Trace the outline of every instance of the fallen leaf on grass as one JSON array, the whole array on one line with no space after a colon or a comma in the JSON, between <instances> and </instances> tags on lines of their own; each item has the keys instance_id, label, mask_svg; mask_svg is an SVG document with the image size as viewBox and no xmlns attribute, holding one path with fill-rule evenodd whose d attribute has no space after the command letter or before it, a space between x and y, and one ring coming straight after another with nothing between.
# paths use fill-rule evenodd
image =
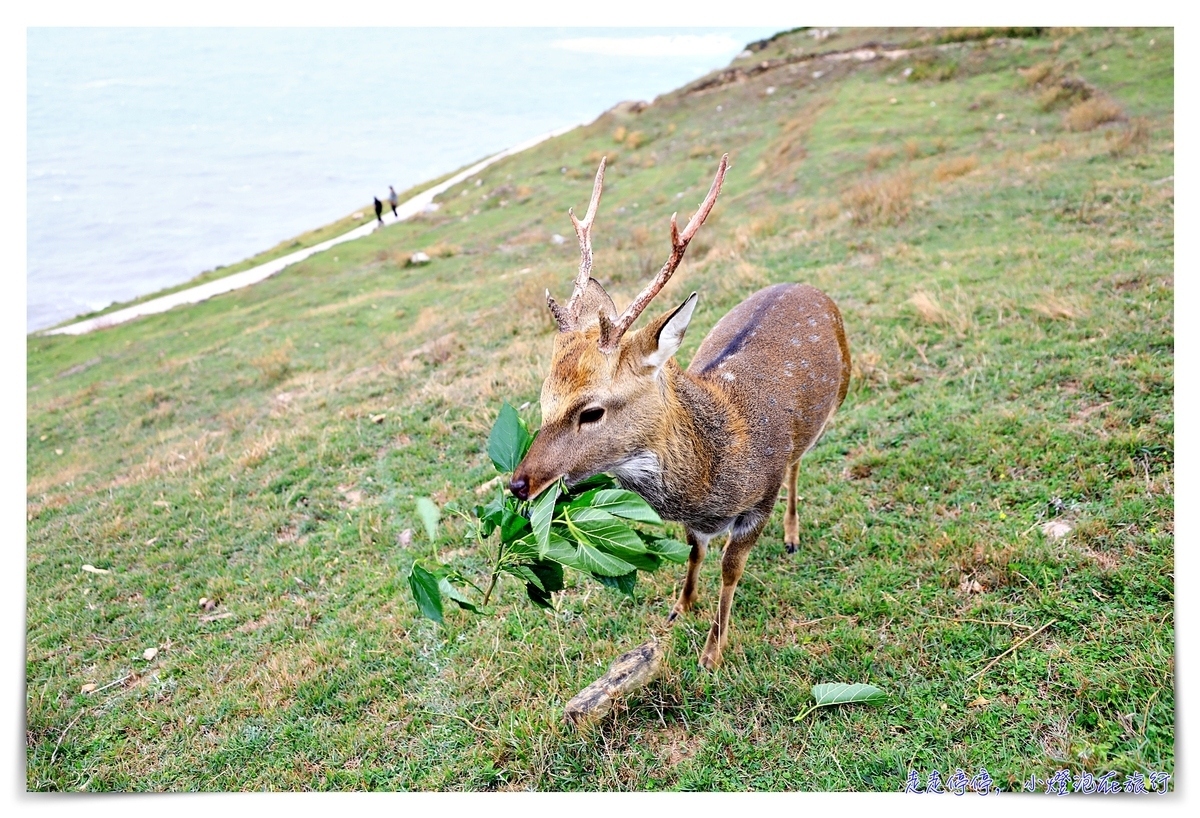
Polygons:
<instances>
[{"instance_id":1,"label":"fallen leaf on grass","mask_svg":"<svg viewBox=\"0 0 1200 818\"><path fill-rule=\"evenodd\" d=\"M975 699L968 704L968 707L974 708L977 707L982 707L988 705L991 701L981 696Z\"/></svg>"},{"instance_id":2,"label":"fallen leaf on grass","mask_svg":"<svg viewBox=\"0 0 1200 818\"><path fill-rule=\"evenodd\" d=\"M207 615L203 615L198 618L200 622L205 623L228 618L234 616L233 612L226 611L219 614Z\"/></svg>"},{"instance_id":3,"label":"fallen leaf on grass","mask_svg":"<svg viewBox=\"0 0 1200 818\"><path fill-rule=\"evenodd\" d=\"M145 661L151 661L157 656L158 652L157 648L152 647L144 650L142 656Z\"/></svg>"},{"instance_id":4,"label":"fallen leaf on grass","mask_svg":"<svg viewBox=\"0 0 1200 818\"><path fill-rule=\"evenodd\" d=\"M98 686L94 683L86 683L81 688L81 693L86 694L94 691Z\"/></svg>"},{"instance_id":5,"label":"fallen leaf on grass","mask_svg":"<svg viewBox=\"0 0 1200 818\"><path fill-rule=\"evenodd\" d=\"M984 592L985 588L976 580L964 574L961 578L959 588L960 592L968 594L975 594Z\"/></svg>"},{"instance_id":6,"label":"fallen leaf on grass","mask_svg":"<svg viewBox=\"0 0 1200 818\"><path fill-rule=\"evenodd\" d=\"M95 574L108 574L111 572L107 569L101 569L89 564L84 564L81 568L82 571Z\"/></svg>"},{"instance_id":7,"label":"fallen leaf on grass","mask_svg":"<svg viewBox=\"0 0 1200 818\"><path fill-rule=\"evenodd\" d=\"M168 508L170 507L169 501L161 500L156 500L151 504L157 507Z\"/></svg>"},{"instance_id":8,"label":"fallen leaf on grass","mask_svg":"<svg viewBox=\"0 0 1200 818\"><path fill-rule=\"evenodd\" d=\"M372 415L371 414L370 419L373 423L380 424L386 419L387 415L380 413L382 414Z\"/></svg>"},{"instance_id":9,"label":"fallen leaf on grass","mask_svg":"<svg viewBox=\"0 0 1200 818\"><path fill-rule=\"evenodd\" d=\"M398 536L398 541L400 546L405 547L411 545L413 533L411 529L404 529Z\"/></svg>"}]
</instances>

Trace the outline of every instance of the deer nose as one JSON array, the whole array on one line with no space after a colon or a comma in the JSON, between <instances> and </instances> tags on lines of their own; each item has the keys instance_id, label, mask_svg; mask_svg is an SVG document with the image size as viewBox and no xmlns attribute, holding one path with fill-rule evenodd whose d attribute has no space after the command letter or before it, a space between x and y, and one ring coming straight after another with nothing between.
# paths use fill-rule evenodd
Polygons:
<instances>
[{"instance_id":1,"label":"deer nose","mask_svg":"<svg viewBox=\"0 0 1200 818\"><path fill-rule=\"evenodd\" d=\"M523 501L528 499L529 485L528 480L523 476L514 476L509 485L510 491L519 499Z\"/></svg>"}]
</instances>

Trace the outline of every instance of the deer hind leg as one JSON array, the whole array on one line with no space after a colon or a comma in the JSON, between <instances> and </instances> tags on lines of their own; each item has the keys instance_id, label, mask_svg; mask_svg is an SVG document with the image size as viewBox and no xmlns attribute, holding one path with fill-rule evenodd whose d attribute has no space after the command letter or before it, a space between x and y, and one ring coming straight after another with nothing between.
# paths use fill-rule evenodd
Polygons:
<instances>
[{"instance_id":1,"label":"deer hind leg","mask_svg":"<svg viewBox=\"0 0 1200 818\"><path fill-rule=\"evenodd\" d=\"M752 528L740 534L731 533L722 555L722 586L717 616L711 627L703 650L700 657L700 666L712 671L720 664L722 653L727 643L731 610L736 589L751 549L756 542L770 514L759 511L759 520Z\"/></svg>"},{"instance_id":2,"label":"deer hind leg","mask_svg":"<svg viewBox=\"0 0 1200 818\"><path fill-rule=\"evenodd\" d=\"M698 537L689 530L685 533L691 548L684 585L679 597L668 617L668 624L673 622L681 613L686 613L690 610L698 595L698 576L700 568L706 555L706 546L707 540Z\"/></svg>"},{"instance_id":3,"label":"deer hind leg","mask_svg":"<svg viewBox=\"0 0 1200 818\"><path fill-rule=\"evenodd\" d=\"M786 482L788 495L784 523L785 543L787 554L794 554L798 549L798 520L796 504L796 495L799 463L799 459L788 467Z\"/></svg>"}]
</instances>

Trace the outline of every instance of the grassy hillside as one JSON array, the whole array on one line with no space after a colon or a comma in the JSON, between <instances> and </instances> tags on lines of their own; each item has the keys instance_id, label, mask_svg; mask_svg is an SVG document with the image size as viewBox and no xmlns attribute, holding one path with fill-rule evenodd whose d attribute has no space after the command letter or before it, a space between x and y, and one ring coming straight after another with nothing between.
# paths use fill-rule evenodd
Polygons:
<instances>
[{"instance_id":1,"label":"grassy hillside","mask_svg":"<svg viewBox=\"0 0 1200 818\"><path fill-rule=\"evenodd\" d=\"M316 256L255 287L81 337L30 337L28 347L27 787L40 790L387 789L692 789L901 790L908 771L987 771L1000 786L1018 789L1031 775L1174 772L1173 605L1173 33L1167 29L1024 32L853 30L783 34L730 67L638 110L626 108L495 166L442 196L441 210ZM596 274L622 307L666 256L669 213L696 208L724 150L733 162L718 205L650 314L672 308L694 289L702 296L679 359L685 364L718 317L769 282L807 281L840 304L855 365L849 396L800 471L801 552L785 555L780 510L751 556L735 604L730 645L716 674L696 666L720 584L716 556L705 565L699 610L672 631L666 672L596 730L582 735L561 724L561 705L666 617L684 571L667 567L639 585L633 600L575 574L549 614L529 605L519 585L503 585L492 616L453 611L441 627L418 617L402 576L414 559L483 565L452 517L432 544L415 516L414 497L470 505L493 475L485 436L504 399L522 408L534 428L554 330L541 291L566 297L578 258L566 207L585 207L599 156L609 155L606 193L595 230ZM796 724L814 682L869 681L891 694L885 706L819 710ZM890 56L844 55L868 43L886 44ZM436 257L428 267L404 266L416 249ZM1048 521L1070 527L1063 537L1043 533Z\"/></svg>"}]
</instances>

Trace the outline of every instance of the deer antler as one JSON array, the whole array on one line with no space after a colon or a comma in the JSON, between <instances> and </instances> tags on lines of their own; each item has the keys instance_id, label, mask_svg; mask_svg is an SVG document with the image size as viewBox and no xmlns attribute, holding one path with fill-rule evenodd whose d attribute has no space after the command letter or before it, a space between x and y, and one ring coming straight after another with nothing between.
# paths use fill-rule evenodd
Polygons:
<instances>
[{"instance_id":1,"label":"deer antler","mask_svg":"<svg viewBox=\"0 0 1200 818\"><path fill-rule=\"evenodd\" d=\"M606 321L601 322L600 349L608 354L616 349L622 336L671 277L680 263L688 245L711 211L719 194L728 165L728 154L724 154L707 196L697 211L688 222L681 234L678 229L675 213L671 218L671 232L672 252L655 278L629 305L613 325L608 325Z\"/></svg>"},{"instance_id":2,"label":"deer antler","mask_svg":"<svg viewBox=\"0 0 1200 818\"><path fill-rule=\"evenodd\" d=\"M607 157L602 157L595 178L592 196L583 221L575 218L572 207L568 211L579 241L581 258L579 272L575 281L573 292L565 307L560 307L550 295L546 290L547 303L561 331L571 331L579 322L580 300L584 293L590 278L593 260L590 231L597 211L603 188L603 180Z\"/></svg>"}]
</instances>

